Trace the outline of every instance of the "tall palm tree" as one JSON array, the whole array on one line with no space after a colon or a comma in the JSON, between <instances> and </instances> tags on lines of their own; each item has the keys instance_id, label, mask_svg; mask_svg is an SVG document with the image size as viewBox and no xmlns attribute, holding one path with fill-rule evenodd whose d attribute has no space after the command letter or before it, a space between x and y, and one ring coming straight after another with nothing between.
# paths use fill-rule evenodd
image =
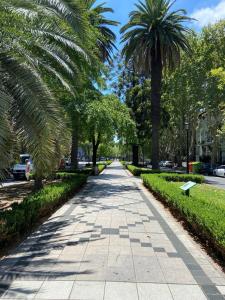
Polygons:
<instances>
[{"instance_id":1,"label":"tall palm tree","mask_svg":"<svg viewBox=\"0 0 225 300\"><path fill-rule=\"evenodd\" d=\"M107 13L112 13L114 12L112 8L106 7L105 8L105 3L99 4L97 4L97 0L82 0L89 14L89 16L90 22L95 29L97 29L97 46L99 50L100 59L104 62L106 61L110 63L111 63L113 50L116 49L115 43L116 39L116 35L115 34L110 28L112 26L117 26L119 23L116 21L108 19L104 14Z\"/></svg>"},{"instance_id":2,"label":"tall palm tree","mask_svg":"<svg viewBox=\"0 0 225 300\"><path fill-rule=\"evenodd\" d=\"M171 6L175 3L168 0L143 0L136 4L136 9L130 13L130 19L128 23L122 27L121 32L123 34L122 41L125 44L122 53L126 57L126 61L133 60L138 71L147 76L151 76L151 111L152 133L152 165L153 169L158 169L159 165L159 140L161 103L161 90L163 71L164 68L173 68L179 63L181 50L190 54L191 49L188 40L188 35L191 31L183 23L192 20L185 15L186 11L182 10L171 11Z\"/></svg>"}]
</instances>

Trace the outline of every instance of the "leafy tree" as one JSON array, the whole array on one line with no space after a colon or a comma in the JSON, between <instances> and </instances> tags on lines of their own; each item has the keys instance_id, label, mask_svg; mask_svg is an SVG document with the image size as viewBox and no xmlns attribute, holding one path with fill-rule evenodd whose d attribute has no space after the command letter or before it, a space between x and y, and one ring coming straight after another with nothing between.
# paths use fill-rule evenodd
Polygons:
<instances>
[{"instance_id":1,"label":"leafy tree","mask_svg":"<svg viewBox=\"0 0 225 300\"><path fill-rule=\"evenodd\" d=\"M211 147L212 156L211 158L213 163L218 162L217 157L220 141L224 134L223 130L224 118L224 83L223 79L224 73L224 53L222 50L225 37L224 33L225 21L221 21L216 24L203 28L202 32L195 34L190 37L190 44L192 49L192 54L188 56L183 55L180 67L173 72L164 77L163 92L163 100L170 117L167 129L162 132L162 137L161 154L163 158L174 159L179 163L186 158L186 141L184 123L188 119L190 126L190 156L194 161L196 157L196 129L198 128L199 118L203 118L207 114L210 120L208 127L209 133L213 138Z\"/></svg>"},{"instance_id":2,"label":"leafy tree","mask_svg":"<svg viewBox=\"0 0 225 300\"><path fill-rule=\"evenodd\" d=\"M133 140L135 132L134 123L130 117L129 111L127 107L122 103L119 100L115 95L105 95L107 96L102 96L95 100L90 102L87 106L86 111L82 123L84 127L85 133L85 137L92 143L93 159L92 159L94 168L96 165L98 149L101 143L107 144L112 141L116 136L122 140Z\"/></svg>"},{"instance_id":3,"label":"leafy tree","mask_svg":"<svg viewBox=\"0 0 225 300\"><path fill-rule=\"evenodd\" d=\"M161 91L163 68L173 68L180 62L180 50L190 53L190 48L187 36L187 34L191 31L182 24L191 18L185 17L185 10L171 11L171 7L173 3L167 0L146 0L142 2L141 1L136 5L136 9L130 13L130 21L120 30L123 35L122 42L125 43L122 54L125 55L127 63L131 59L135 62L135 66L138 71L146 76L151 76L151 110L152 132L152 165L154 169L158 169L159 155L159 139L160 119L161 97Z\"/></svg>"},{"instance_id":4,"label":"leafy tree","mask_svg":"<svg viewBox=\"0 0 225 300\"><path fill-rule=\"evenodd\" d=\"M80 84L79 92L73 97L71 97L71 103L68 102L68 106L70 110L69 115L71 119L72 133L72 139L71 158L72 166L75 170L78 166L78 160L77 156L78 150L79 140L81 136L81 123L80 125L81 115L84 113L83 108L85 107L85 103L86 99L89 99L88 94L94 90L92 86L93 86L94 82L99 83L101 77L104 70L103 62L111 62L111 56L114 48L116 48L115 45L116 36L110 28L110 26L116 26L118 23L105 17L105 13L113 13L112 9L107 7L103 4L97 5L95 0L84 0L80 1L88 17L89 24L95 36L94 43L90 47L90 51L96 55L92 61L92 72L96 76L85 76Z\"/></svg>"}]
</instances>

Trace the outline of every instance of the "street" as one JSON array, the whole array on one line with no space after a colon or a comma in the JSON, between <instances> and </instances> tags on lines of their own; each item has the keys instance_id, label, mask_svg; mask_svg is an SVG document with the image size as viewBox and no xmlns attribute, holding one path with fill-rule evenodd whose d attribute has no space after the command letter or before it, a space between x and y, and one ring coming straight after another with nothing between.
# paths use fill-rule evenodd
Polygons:
<instances>
[{"instance_id":1,"label":"street","mask_svg":"<svg viewBox=\"0 0 225 300\"><path fill-rule=\"evenodd\" d=\"M215 186L219 188L225 189L225 178L221 177L209 176L205 176L206 180L206 182L207 184Z\"/></svg>"}]
</instances>

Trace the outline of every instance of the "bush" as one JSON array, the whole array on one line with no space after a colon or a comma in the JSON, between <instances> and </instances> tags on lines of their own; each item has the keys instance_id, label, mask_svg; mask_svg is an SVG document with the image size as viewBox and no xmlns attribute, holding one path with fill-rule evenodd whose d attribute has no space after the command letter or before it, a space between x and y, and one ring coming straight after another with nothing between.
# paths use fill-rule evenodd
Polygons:
<instances>
[{"instance_id":1,"label":"bush","mask_svg":"<svg viewBox=\"0 0 225 300\"><path fill-rule=\"evenodd\" d=\"M92 171L92 168L83 168L85 169L71 170L61 172L57 172L55 178L58 179L67 179L72 178L77 176L77 174L90 175Z\"/></svg>"},{"instance_id":2,"label":"bush","mask_svg":"<svg viewBox=\"0 0 225 300\"><path fill-rule=\"evenodd\" d=\"M135 176L140 176L142 174L151 174L160 173L160 170L154 170L146 168L137 167L132 165L126 165L126 168Z\"/></svg>"},{"instance_id":3,"label":"bush","mask_svg":"<svg viewBox=\"0 0 225 300\"><path fill-rule=\"evenodd\" d=\"M98 166L98 171L99 173L103 172L106 167L106 165L104 164L100 164L96 165Z\"/></svg>"},{"instance_id":4,"label":"bush","mask_svg":"<svg viewBox=\"0 0 225 300\"><path fill-rule=\"evenodd\" d=\"M107 160L106 162L107 166L111 165L113 161L111 160Z\"/></svg>"},{"instance_id":5,"label":"bush","mask_svg":"<svg viewBox=\"0 0 225 300\"><path fill-rule=\"evenodd\" d=\"M87 179L87 175L67 174L71 177L67 178L64 177L62 182L53 184L46 186L40 191L36 193L25 198L23 202L19 204L12 204L12 210L0 212L0 245L2 245L13 240L16 237L22 234L31 229L40 218L47 216L57 207L75 193L75 191L85 183Z\"/></svg>"},{"instance_id":6,"label":"bush","mask_svg":"<svg viewBox=\"0 0 225 300\"><path fill-rule=\"evenodd\" d=\"M201 176L185 175L176 175L179 177L163 174L158 175L141 175L145 186L171 206L179 211L181 215L185 218L192 227L198 233L204 238L206 237L221 254L221 246L223 249L223 255L225 255L225 191L204 185L198 185L191 190L191 196L189 197L183 194L180 188L180 183L175 182L171 182L171 180L176 181L182 178L186 181L190 180L191 177L195 182L198 177L200 182Z\"/></svg>"},{"instance_id":7,"label":"bush","mask_svg":"<svg viewBox=\"0 0 225 300\"><path fill-rule=\"evenodd\" d=\"M159 176L167 181L180 182L186 182L191 181L202 184L205 180L204 176L199 175L187 174L168 173L167 173L161 173Z\"/></svg>"}]
</instances>

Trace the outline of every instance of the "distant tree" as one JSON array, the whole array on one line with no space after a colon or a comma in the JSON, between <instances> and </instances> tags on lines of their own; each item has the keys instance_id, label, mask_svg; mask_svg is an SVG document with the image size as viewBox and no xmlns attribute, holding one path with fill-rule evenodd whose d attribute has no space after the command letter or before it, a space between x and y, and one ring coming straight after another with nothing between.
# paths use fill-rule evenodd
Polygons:
<instances>
[{"instance_id":1,"label":"distant tree","mask_svg":"<svg viewBox=\"0 0 225 300\"><path fill-rule=\"evenodd\" d=\"M125 104L121 103L117 97L113 95L105 95L107 96L102 96L98 99L92 101L87 105L86 112L83 119L82 118L82 123L85 129L85 136L89 139L92 144L92 149L93 155L92 160L94 168L96 166L97 158L97 154L100 144L107 144L112 141L116 136L122 140L132 140L135 136L135 126L130 116L129 111Z\"/></svg>"}]
</instances>

